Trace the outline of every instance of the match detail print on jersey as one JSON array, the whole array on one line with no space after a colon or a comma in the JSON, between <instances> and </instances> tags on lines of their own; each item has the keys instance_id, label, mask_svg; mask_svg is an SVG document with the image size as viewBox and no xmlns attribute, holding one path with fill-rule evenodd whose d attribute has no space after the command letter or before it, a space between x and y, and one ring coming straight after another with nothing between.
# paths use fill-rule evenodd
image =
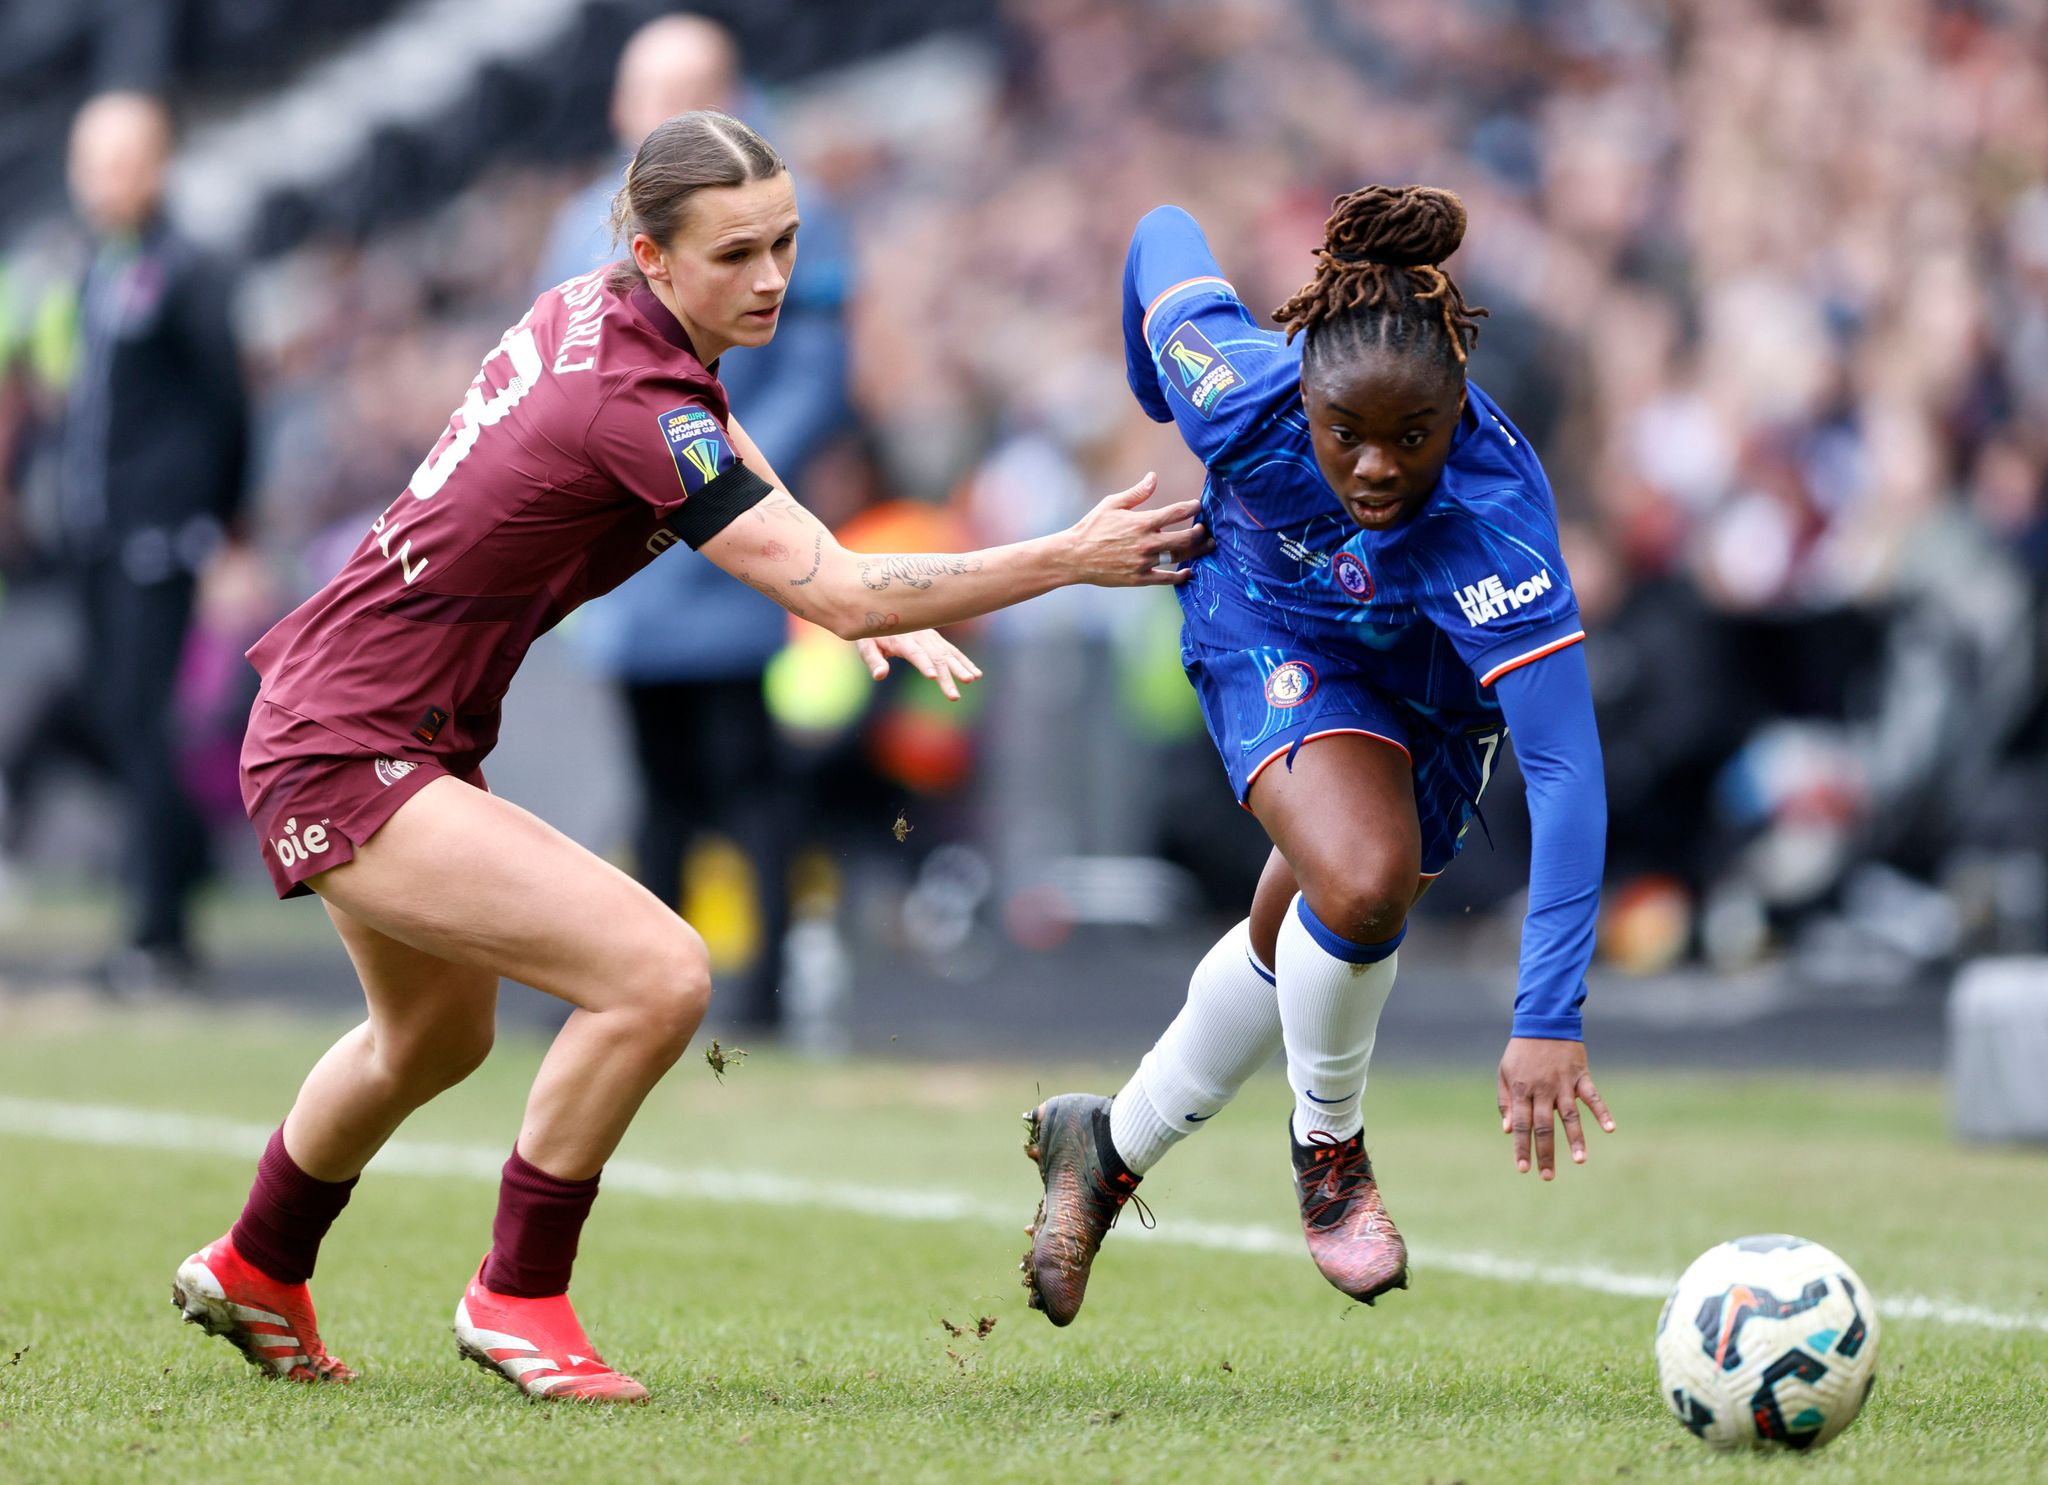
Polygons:
<instances>
[{"instance_id":1,"label":"match detail print on jersey","mask_svg":"<svg viewBox=\"0 0 2048 1485\"><path fill-rule=\"evenodd\" d=\"M1210 418L1217 403L1227 392L1243 383L1243 378L1191 319L1175 329L1164 342L1160 355L1169 385L1189 402L1203 418Z\"/></svg>"},{"instance_id":2,"label":"match detail print on jersey","mask_svg":"<svg viewBox=\"0 0 2048 1485\"><path fill-rule=\"evenodd\" d=\"M722 426L709 410L699 405L685 405L660 414L658 420L686 494L696 496L715 479L738 465L739 461Z\"/></svg>"}]
</instances>

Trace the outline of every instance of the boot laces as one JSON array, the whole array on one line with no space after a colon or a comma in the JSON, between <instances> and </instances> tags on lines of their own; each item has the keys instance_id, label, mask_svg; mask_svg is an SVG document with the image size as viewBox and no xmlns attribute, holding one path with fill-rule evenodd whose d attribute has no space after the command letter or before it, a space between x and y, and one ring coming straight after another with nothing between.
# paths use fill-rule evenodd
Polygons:
<instances>
[{"instance_id":1,"label":"boot laces","mask_svg":"<svg viewBox=\"0 0 2048 1485\"><path fill-rule=\"evenodd\" d=\"M1307 1142L1315 1151L1309 1166L1298 1173L1304 1221L1312 1226L1330 1214L1341 1215L1351 1202L1361 1196L1371 1179L1370 1163L1361 1139L1339 1140L1324 1130L1310 1131Z\"/></svg>"},{"instance_id":2,"label":"boot laces","mask_svg":"<svg viewBox=\"0 0 2048 1485\"><path fill-rule=\"evenodd\" d=\"M1098 1192L1111 1203L1111 1212L1104 1231L1115 1226L1127 1203L1137 1212L1141 1227L1149 1230L1156 1227L1156 1221L1148 1206L1133 1188L1122 1186L1104 1174L1098 1172L1096 1178Z\"/></svg>"}]
</instances>

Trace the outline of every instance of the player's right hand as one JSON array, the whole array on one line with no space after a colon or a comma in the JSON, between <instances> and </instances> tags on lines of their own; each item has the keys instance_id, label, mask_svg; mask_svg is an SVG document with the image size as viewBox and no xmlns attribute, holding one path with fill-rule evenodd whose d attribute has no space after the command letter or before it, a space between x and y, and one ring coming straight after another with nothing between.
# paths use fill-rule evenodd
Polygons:
<instances>
[{"instance_id":1,"label":"player's right hand","mask_svg":"<svg viewBox=\"0 0 2048 1485\"><path fill-rule=\"evenodd\" d=\"M983 672L967 655L935 631L927 629L904 634L859 639L856 644L857 651L876 681L887 679L890 657L903 658L939 687L949 701L961 700L960 687L982 678Z\"/></svg>"},{"instance_id":2,"label":"player's right hand","mask_svg":"<svg viewBox=\"0 0 2048 1485\"><path fill-rule=\"evenodd\" d=\"M1516 1037L1510 1039L1497 1073L1497 1102L1504 1134L1512 1134L1517 1171L1530 1171L1532 1150L1542 1180L1550 1181L1555 1175L1555 1120L1563 1123L1573 1163L1584 1164L1587 1150L1577 1105L1583 1100L1608 1134L1617 1127L1591 1076L1582 1041Z\"/></svg>"},{"instance_id":3,"label":"player's right hand","mask_svg":"<svg viewBox=\"0 0 2048 1485\"><path fill-rule=\"evenodd\" d=\"M1187 580L1192 570L1180 565L1213 549L1214 542L1200 523L1182 525L1199 512L1200 501L1190 500L1151 510L1137 509L1156 492L1157 476L1149 471L1136 485L1104 499L1062 536L1062 550L1073 582L1107 586L1176 585Z\"/></svg>"}]
</instances>

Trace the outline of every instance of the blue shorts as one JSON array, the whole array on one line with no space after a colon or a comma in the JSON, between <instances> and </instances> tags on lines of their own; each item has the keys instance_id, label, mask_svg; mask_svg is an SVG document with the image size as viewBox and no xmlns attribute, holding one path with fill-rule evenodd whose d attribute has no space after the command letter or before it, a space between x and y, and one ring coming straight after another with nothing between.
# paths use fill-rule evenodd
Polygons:
<instances>
[{"instance_id":1,"label":"blue shorts","mask_svg":"<svg viewBox=\"0 0 2048 1485\"><path fill-rule=\"evenodd\" d=\"M1433 877L1445 869L1458 851L1505 734L1503 723L1470 718L1448 729L1369 684L1349 662L1324 652L1297 659L1278 646L1221 651L1184 637L1182 663L1196 691L1208 730L1223 760L1240 805L1246 802L1254 782L1268 766L1292 767L1292 753L1310 739L1344 733L1372 736L1400 750L1411 763L1420 831L1422 874Z\"/></svg>"}]
</instances>

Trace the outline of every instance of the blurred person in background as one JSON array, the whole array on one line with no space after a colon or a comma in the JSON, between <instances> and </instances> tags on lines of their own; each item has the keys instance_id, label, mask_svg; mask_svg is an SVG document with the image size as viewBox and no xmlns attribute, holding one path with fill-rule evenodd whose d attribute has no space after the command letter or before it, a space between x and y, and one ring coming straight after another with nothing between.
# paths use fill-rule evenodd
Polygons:
<instances>
[{"instance_id":1,"label":"blurred person in background","mask_svg":"<svg viewBox=\"0 0 2048 1485\"><path fill-rule=\"evenodd\" d=\"M125 948L107 967L117 989L183 984L193 972L189 903L208 866L205 828L178 775L172 704L202 575L222 560L244 505L248 409L229 303L230 275L172 228L163 211L165 172L175 141L170 113L154 96L121 92L94 97L76 115L67 168L73 201L93 237L78 294L78 345L58 428L56 552L83 640L76 685L48 695L4 766L13 798L51 750L68 748L98 762L117 782L123 827L121 875L130 895Z\"/></svg>"},{"instance_id":2,"label":"blurred person in background","mask_svg":"<svg viewBox=\"0 0 2048 1485\"><path fill-rule=\"evenodd\" d=\"M617 686L630 724L641 799L633 840L634 875L666 902L678 905L690 839L706 827L728 837L746 857L753 879L758 944L744 984L725 1011L737 1025L772 1029L782 1018L780 987L789 914L789 872L802 809L801 780L782 745L764 698L763 671L785 642L789 619L770 599L724 578L710 562L684 549L589 605L579 617L577 638L593 669ZM848 274L844 227L828 202L807 191L804 209L804 273L792 282L773 342L728 350L717 369L764 454L798 481L826 439L848 422L847 341L843 320ZM610 114L624 163L657 124L698 107L743 114L742 59L731 33L707 18L679 13L650 22L631 37L618 64ZM537 287L542 290L615 259L608 215L620 172L614 167L568 201L556 220Z\"/></svg>"}]
</instances>

